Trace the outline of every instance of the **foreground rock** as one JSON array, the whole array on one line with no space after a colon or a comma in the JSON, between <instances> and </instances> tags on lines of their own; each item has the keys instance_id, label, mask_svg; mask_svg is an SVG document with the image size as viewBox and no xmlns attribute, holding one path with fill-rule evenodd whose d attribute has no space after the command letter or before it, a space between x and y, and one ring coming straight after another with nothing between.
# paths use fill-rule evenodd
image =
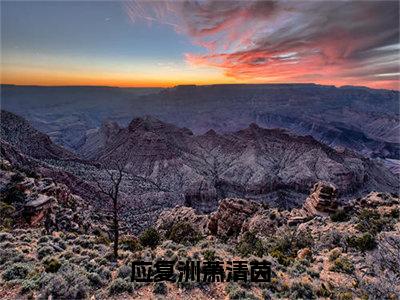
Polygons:
<instances>
[{"instance_id":1,"label":"foreground rock","mask_svg":"<svg viewBox=\"0 0 400 300\"><path fill-rule=\"evenodd\" d=\"M7 160L2 159L0 163L0 180L1 200L0 205L8 207L9 211L8 216L3 216L3 226L10 227L37 227L44 226L48 232L57 231L71 231L81 233L89 233L97 227L104 227L101 221L95 219L102 219L93 209L93 208L80 197L72 193L70 189L64 184L57 182L51 178L43 177L32 170L28 171L20 171ZM10 220L4 223L4 218Z\"/></svg>"},{"instance_id":2,"label":"foreground rock","mask_svg":"<svg viewBox=\"0 0 400 300\"><path fill-rule=\"evenodd\" d=\"M199 214L193 208L180 206L161 213L154 229L149 230L138 238L130 235L121 235L118 262L110 262L112 243L98 230L90 229L87 233L69 226L60 226L47 235L43 221L28 228L21 228L19 222L0 234L0 298L9 299L157 299L161 297L168 299L333 299L396 299L400 285L398 274L400 246L399 198L395 195L374 192L366 197L348 202L347 218L335 221L321 214L329 205L320 205L323 201L310 201L318 210L315 216L292 228L286 225L291 212L268 207L252 201L228 198L220 201L217 211L211 214ZM268 260L272 267L272 282L268 284L245 284L241 282L208 283L190 282L183 284L175 282L135 283L130 282L130 263L138 260L158 262L163 261L198 261L204 265L204 261L239 261ZM55 193L59 185L46 178L19 177L25 193L37 190L41 196L48 192L48 197L54 197L63 211L54 206L57 220L71 219L75 222L79 216L85 215L84 208L62 207L60 199L69 199L67 191ZM9 170L1 173L0 182L8 182L13 168L5 162L3 166ZM188 230L187 226L179 227L185 231L175 230L173 235L164 235L172 228L179 229L176 224L188 223L194 230ZM326 194L328 185L317 184L314 192L319 195ZM189 231L191 235L178 235ZM57 194L66 196L58 199Z\"/></svg>"}]
</instances>

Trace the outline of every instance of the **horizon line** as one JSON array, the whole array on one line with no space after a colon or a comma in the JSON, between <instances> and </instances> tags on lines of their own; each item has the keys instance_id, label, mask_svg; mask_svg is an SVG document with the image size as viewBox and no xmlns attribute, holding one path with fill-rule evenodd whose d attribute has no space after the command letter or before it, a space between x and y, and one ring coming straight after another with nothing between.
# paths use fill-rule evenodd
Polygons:
<instances>
[{"instance_id":1,"label":"horizon line","mask_svg":"<svg viewBox=\"0 0 400 300\"><path fill-rule=\"evenodd\" d=\"M302 83L287 82L285 83L226 83L204 84L182 84L167 86L123 86L101 85L46 85L24 84L4 83L0 83L0 86L8 86L25 87L62 88L82 87L83 88L87 87L100 88L108 88L131 89L171 89L179 87L185 87L194 86L198 87L217 86L227 86L225 85L238 86L242 85L244 86L269 85L273 86L286 85L310 85L326 87L344 88L346 87L361 88L375 90L380 90L393 91L400 92L400 87L397 89L373 88L371 87L360 85L342 85L340 86L332 84L322 84L310 82Z\"/></svg>"}]
</instances>

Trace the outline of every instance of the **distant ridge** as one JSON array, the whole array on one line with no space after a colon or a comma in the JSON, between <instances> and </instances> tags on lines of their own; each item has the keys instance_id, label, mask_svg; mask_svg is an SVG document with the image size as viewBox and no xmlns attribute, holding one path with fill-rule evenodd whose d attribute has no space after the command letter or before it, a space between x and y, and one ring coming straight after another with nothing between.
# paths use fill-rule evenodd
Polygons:
<instances>
[{"instance_id":1,"label":"distant ridge","mask_svg":"<svg viewBox=\"0 0 400 300\"><path fill-rule=\"evenodd\" d=\"M399 159L400 148L399 91L384 90L347 86L339 87L306 83L299 84L228 84L206 85L179 85L175 87L159 89L153 88L70 87L49 87L3 86L1 90L2 108L25 117L37 129L49 135L54 142L72 150L76 149L88 131L99 128L105 119L114 122L125 127L134 117L153 116L165 122L188 128L195 134L202 134L212 129L220 133L240 130L254 123L266 128L283 128L299 135L311 135L317 140L332 147L343 147L352 149L366 156Z\"/></svg>"},{"instance_id":2,"label":"distant ridge","mask_svg":"<svg viewBox=\"0 0 400 300\"><path fill-rule=\"evenodd\" d=\"M266 87L315 87L326 88L349 89L379 90L382 91L399 91L394 89L382 89L363 86L346 85L340 86L319 84L310 82L311 83L230 83L208 84L181 84L173 86L167 87L157 87L149 86L151 87L141 86L118 86L78 85L29 85L7 84L0 84L0 87L19 87L42 88L92 88L115 89L158 89L163 90L196 87L236 87L240 88L247 87L261 87L259 88Z\"/></svg>"}]
</instances>

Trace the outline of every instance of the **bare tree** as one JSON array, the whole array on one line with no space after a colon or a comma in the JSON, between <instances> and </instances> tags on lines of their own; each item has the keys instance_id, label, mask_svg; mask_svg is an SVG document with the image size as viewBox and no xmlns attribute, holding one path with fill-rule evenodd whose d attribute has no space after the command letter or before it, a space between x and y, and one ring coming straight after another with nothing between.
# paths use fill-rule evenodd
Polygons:
<instances>
[{"instance_id":1,"label":"bare tree","mask_svg":"<svg viewBox=\"0 0 400 300\"><path fill-rule=\"evenodd\" d=\"M124 174L126 163L122 161L109 164L104 169L109 177L109 184L105 186L96 178L92 177L92 179L96 184L101 193L103 193L111 202L112 223L113 241L113 259L116 261L118 258L119 232L120 227L119 224L120 212L122 205L120 202L120 187Z\"/></svg>"}]
</instances>

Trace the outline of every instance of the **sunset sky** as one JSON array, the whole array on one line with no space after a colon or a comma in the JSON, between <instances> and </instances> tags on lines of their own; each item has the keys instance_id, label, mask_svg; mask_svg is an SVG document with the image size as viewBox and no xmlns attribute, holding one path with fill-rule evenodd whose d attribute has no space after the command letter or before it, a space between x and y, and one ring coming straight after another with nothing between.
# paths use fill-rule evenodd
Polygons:
<instances>
[{"instance_id":1,"label":"sunset sky","mask_svg":"<svg viewBox=\"0 0 400 300\"><path fill-rule=\"evenodd\" d=\"M193 2L81 1L1 1L1 83L44 85L96 85L119 86L171 86L182 84L311 82L334 85L362 85L379 88L399 89L399 1L280 1L276 2L266 1L197 1Z\"/></svg>"}]
</instances>

